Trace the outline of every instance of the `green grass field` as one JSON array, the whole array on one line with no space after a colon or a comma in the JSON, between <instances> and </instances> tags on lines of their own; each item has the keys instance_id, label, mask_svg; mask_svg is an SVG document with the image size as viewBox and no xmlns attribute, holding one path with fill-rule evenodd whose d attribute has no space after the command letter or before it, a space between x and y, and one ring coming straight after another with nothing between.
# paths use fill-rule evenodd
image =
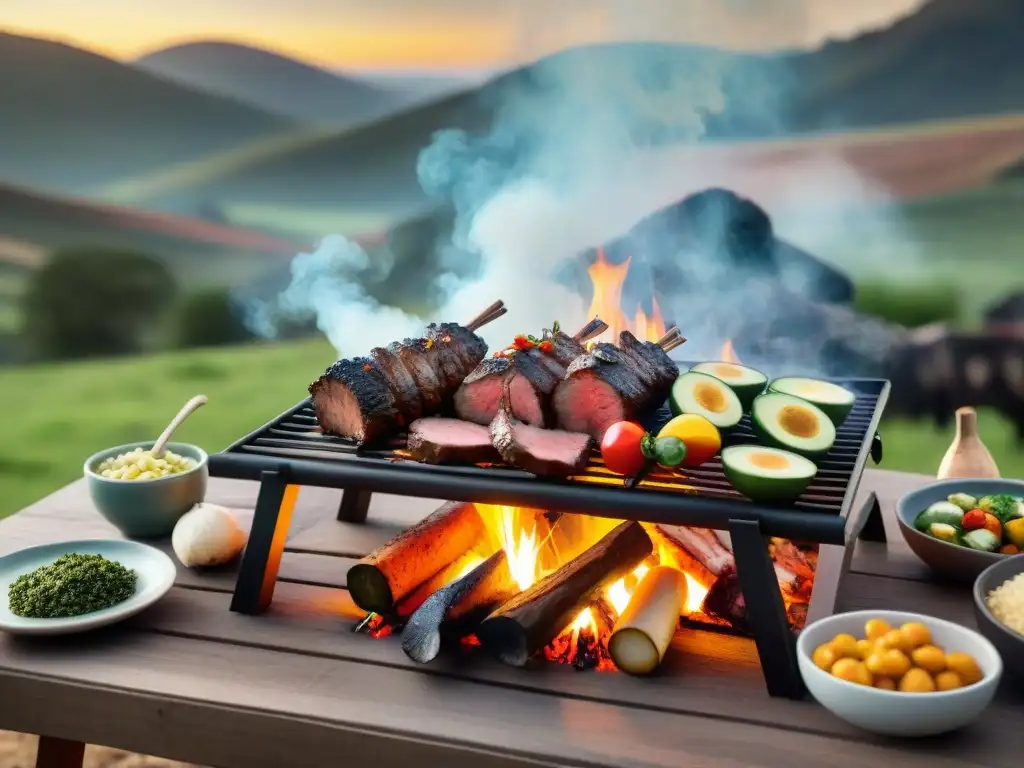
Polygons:
<instances>
[{"instance_id":1,"label":"green grass field","mask_svg":"<svg viewBox=\"0 0 1024 768\"><path fill-rule=\"evenodd\" d=\"M307 384L333 359L334 352L325 341L163 354L145 358L40 366L0 371L0 399L7 405L0 450L0 517L16 511L80 476L83 460L98 449L157 436L182 403L195 394L205 393L211 401L183 426L176 437L215 452L274 417L304 396ZM933 473L953 435L935 430L930 424L891 420L885 423L882 432L885 448L884 468ZM1005 476L1024 477L1024 451L1013 444L1010 427L994 415L983 413L982 431Z\"/></svg>"}]
</instances>

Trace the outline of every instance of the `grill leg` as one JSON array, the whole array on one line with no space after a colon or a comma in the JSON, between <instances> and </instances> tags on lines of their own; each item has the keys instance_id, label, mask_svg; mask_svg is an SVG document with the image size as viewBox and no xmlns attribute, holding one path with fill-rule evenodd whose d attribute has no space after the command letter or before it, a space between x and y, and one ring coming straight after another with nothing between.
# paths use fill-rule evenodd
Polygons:
<instances>
[{"instance_id":1,"label":"grill leg","mask_svg":"<svg viewBox=\"0 0 1024 768\"><path fill-rule=\"evenodd\" d=\"M372 499L372 492L352 489L344 490L337 515L337 520L342 522L359 523L365 522L367 517L370 503Z\"/></svg>"},{"instance_id":2,"label":"grill leg","mask_svg":"<svg viewBox=\"0 0 1024 768\"><path fill-rule=\"evenodd\" d=\"M855 514L852 522L848 523L848 536L849 540L858 539L871 542L886 543L887 539L881 507L876 494L871 492L868 498Z\"/></svg>"},{"instance_id":3,"label":"grill leg","mask_svg":"<svg viewBox=\"0 0 1024 768\"><path fill-rule=\"evenodd\" d=\"M805 691L797 662L795 639L788 625L785 608L775 572L760 525L757 521L730 520L729 527L741 589L746 607L747 620L752 630L769 696L802 699Z\"/></svg>"},{"instance_id":4,"label":"grill leg","mask_svg":"<svg viewBox=\"0 0 1024 768\"><path fill-rule=\"evenodd\" d=\"M271 604L287 535L300 486L288 484L283 471L263 471L261 475L261 483L250 534L241 564L230 608L234 612L251 615L262 613Z\"/></svg>"}]
</instances>

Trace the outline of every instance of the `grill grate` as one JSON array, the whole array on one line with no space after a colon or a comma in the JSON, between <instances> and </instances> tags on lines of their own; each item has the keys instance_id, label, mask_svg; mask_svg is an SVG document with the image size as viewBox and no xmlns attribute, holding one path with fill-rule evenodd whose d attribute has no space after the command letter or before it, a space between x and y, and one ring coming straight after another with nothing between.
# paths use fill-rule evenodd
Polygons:
<instances>
[{"instance_id":1,"label":"grill grate","mask_svg":"<svg viewBox=\"0 0 1024 768\"><path fill-rule=\"evenodd\" d=\"M530 474L507 466L479 466L428 465L403 459L399 451L404 445L404 436L376 449L357 451L352 441L321 433L308 398L273 421L229 447L224 453L288 460L311 460L329 465L343 462L371 470L377 465L407 466L414 471L450 477L453 482L485 477L512 481L512 485L559 482L539 479ZM835 445L827 455L815 463L820 467L816 478L794 506L797 510L837 515L847 513L862 472L888 392L888 381L868 379L836 380L858 395L848 419L838 429ZM716 458L700 467L671 473L657 470L650 473L631 493L685 494L749 505L749 501L733 489L722 471L720 460ZM582 485L623 488L623 478L606 470L599 453L595 451L584 474L568 481ZM726 445L756 443L748 415L725 438ZM653 431L663 426L671 416L667 404L646 418L644 426Z\"/></svg>"}]
</instances>

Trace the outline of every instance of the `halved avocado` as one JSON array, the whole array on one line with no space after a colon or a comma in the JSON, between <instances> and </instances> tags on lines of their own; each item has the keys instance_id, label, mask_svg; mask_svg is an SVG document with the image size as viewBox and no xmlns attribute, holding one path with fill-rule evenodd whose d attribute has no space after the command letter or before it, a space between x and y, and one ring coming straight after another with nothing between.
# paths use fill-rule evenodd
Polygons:
<instances>
[{"instance_id":1,"label":"halved avocado","mask_svg":"<svg viewBox=\"0 0 1024 768\"><path fill-rule=\"evenodd\" d=\"M734 489L753 501L760 503L791 504L808 488L818 469L813 462L792 452L755 445L738 445L723 449L721 456L724 473Z\"/></svg>"},{"instance_id":2,"label":"halved avocado","mask_svg":"<svg viewBox=\"0 0 1024 768\"><path fill-rule=\"evenodd\" d=\"M707 374L696 372L688 372L678 377L672 387L669 398L669 404L673 415L696 414L704 417L719 429L735 426L743 417L743 407L737 395L729 386L719 379Z\"/></svg>"},{"instance_id":3,"label":"halved avocado","mask_svg":"<svg viewBox=\"0 0 1024 768\"><path fill-rule=\"evenodd\" d=\"M755 397L763 392L767 384L768 378L761 372L753 368L728 362L702 362L693 366L689 371L703 373L715 377L727 384L736 393L745 409L749 409Z\"/></svg>"},{"instance_id":4,"label":"halved avocado","mask_svg":"<svg viewBox=\"0 0 1024 768\"><path fill-rule=\"evenodd\" d=\"M837 427L844 422L856 401L856 394L832 382L819 379L799 377L783 377L773 380L768 386L768 391L794 396L812 403L821 409Z\"/></svg>"},{"instance_id":5,"label":"halved avocado","mask_svg":"<svg viewBox=\"0 0 1024 768\"><path fill-rule=\"evenodd\" d=\"M832 447L836 438L836 427L824 412L815 405L801 398L779 393L768 392L755 398L751 412L751 421L755 432L763 443L812 458L826 454Z\"/></svg>"}]
</instances>

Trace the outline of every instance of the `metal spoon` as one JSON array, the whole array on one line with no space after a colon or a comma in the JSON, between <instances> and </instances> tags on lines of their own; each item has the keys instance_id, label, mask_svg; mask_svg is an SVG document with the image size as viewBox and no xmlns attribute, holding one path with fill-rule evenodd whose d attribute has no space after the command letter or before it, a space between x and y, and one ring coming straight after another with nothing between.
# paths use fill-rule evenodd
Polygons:
<instances>
[{"instance_id":1,"label":"metal spoon","mask_svg":"<svg viewBox=\"0 0 1024 768\"><path fill-rule=\"evenodd\" d=\"M199 395L189 400L180 410L161 434L154 445L151 454L154 458L161 458L164 454L166 445L175 431L191 413L208 402L206 395Z\"/></svg>"}]
</instances>

